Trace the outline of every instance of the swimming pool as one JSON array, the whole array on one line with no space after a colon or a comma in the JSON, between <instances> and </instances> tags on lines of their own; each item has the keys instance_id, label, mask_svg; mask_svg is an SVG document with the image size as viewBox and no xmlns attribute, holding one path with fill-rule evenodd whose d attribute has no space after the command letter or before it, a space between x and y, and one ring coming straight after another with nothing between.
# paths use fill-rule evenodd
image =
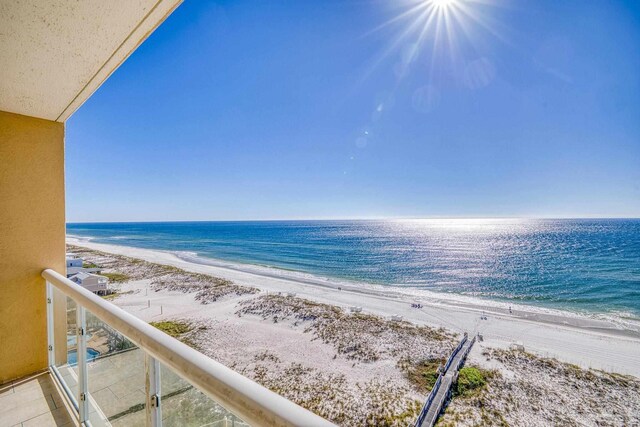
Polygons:
<instances>
[{"instance_id":1,"label":"swimming pool","mask_svg":"<svg viewBox=\"0 0 640 427\"><path fill-rule=\"evenodd\" d=\"M92 348L87 348L87 361L91 361L95 359L96 357L100 355L100 352ZM68 361L67 359L68 364L72 365L77 363L77 350L72 350L68 352Z\"/></svg>"}]
</instances>

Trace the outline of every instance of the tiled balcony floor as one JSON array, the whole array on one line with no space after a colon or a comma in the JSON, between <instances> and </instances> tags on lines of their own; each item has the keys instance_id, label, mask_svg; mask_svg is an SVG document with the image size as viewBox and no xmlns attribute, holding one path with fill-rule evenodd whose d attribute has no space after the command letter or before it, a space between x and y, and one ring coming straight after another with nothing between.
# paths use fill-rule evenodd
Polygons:
<instances>
[{"instance_id":1,"label":"tiled balcony floor","mask_svg":"<svg viewBox=\"0 0 640 427\"><path fill-rule=\"evenodd\" d=\"M73 426L77 424L70 414L49 373L48 372L17 380L0 386L0 427L11 427L16 426L27 427L36 426L40 427L57 426Z\"/></svg>"}]
</instances>

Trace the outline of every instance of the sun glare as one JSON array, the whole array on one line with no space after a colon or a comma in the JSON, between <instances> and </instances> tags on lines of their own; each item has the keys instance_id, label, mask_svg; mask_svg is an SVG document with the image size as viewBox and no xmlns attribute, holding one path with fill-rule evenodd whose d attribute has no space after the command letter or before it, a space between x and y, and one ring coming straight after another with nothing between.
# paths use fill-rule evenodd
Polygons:
<instances>
[{"instance_id":1,"label":"sun glare","mask_svg":"<svg viewBox=\"0 0 640 427\"><path fill-rule=\"evenodd\" d=\"M432 5L437 9L445 9L451 6L454 6L457 1L458 0L426 0L426 3L428 3Z\"/></svg>"},{"instance_id":2,"label":"sun glare","mask_svg":"<svg viewBox=\"0 0 640 427\"><path fill-rule=\"evenodd\" d=\"M367 74L371 73L376 66L389 57L400 53L399 61L394 68L398 83L413 69L419 70L427 78L427 85L421 89L431 101L427 104L434 102L436 79L459 78L462 84L472 89L486 86L494 74L494 66L482 53L486 44L486 34L506 42L502 34L502 25L490 16L489 9L508 0L401 0L393 3L399 5L395 14L372 31L376 32L390 28L397 28L397 34L390 38L387 46L376 59ZM419 61L420 55L424 61Z\"/></svg>"}]
</instances>

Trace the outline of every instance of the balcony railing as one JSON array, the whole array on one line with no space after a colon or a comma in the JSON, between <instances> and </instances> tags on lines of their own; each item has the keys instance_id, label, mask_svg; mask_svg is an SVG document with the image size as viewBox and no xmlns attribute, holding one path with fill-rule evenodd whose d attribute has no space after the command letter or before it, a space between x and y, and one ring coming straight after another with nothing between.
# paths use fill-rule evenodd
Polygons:
<instances>
[{"instance_id":1,"label":"balcony railing","mask_svg":"<svg viewBox=\"0 0 640 427\"><path fill-rule=\"evenodd\" d=\"M81 287L55 271L48 269L41 274L47 280L47 302L49 366L53 375L67 394L81 425L140 425L155 426L168 425L247 426L329 426L333 424L208 357ZM56 336L62 329L67 331L67 358L61 362L56 360ZM67 297L66 318L55 311L54 287Z\"/></svg>"}]
</instances>

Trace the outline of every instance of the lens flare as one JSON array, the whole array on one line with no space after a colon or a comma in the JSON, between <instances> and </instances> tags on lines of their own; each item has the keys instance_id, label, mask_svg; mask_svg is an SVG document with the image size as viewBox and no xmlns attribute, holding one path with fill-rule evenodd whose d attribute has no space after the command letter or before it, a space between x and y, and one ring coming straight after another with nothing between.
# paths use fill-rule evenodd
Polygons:
<instances>
[{"instance_id":1,"label":"lens flare","mask_svg":"<svg viewBox=\"0 0 640 427\"><path fill-rule=\"evenodd\" d=\"M428 70L421 66L422 71L428 78L427 84L435 84L434 78L445 75L468 80L468 87L475 88L486 86L495 72L491 64L483 68L481 76L471 75L481 63L474 64L469 67L470 63L484 57L487 44L484 38L487 34L506 42L501 33L504 27L492 17L490 10L508 0L401 0L393 5L397 12L388 20L377 27L371 33L396 28L397 32L391 37L389 42L367 71L365 78L381 63L387 58L398 55L400 59L393 69L399 83L408 74L410 69L414 69L420 58L429 60Z\"/></svg>"}]
</instances>

